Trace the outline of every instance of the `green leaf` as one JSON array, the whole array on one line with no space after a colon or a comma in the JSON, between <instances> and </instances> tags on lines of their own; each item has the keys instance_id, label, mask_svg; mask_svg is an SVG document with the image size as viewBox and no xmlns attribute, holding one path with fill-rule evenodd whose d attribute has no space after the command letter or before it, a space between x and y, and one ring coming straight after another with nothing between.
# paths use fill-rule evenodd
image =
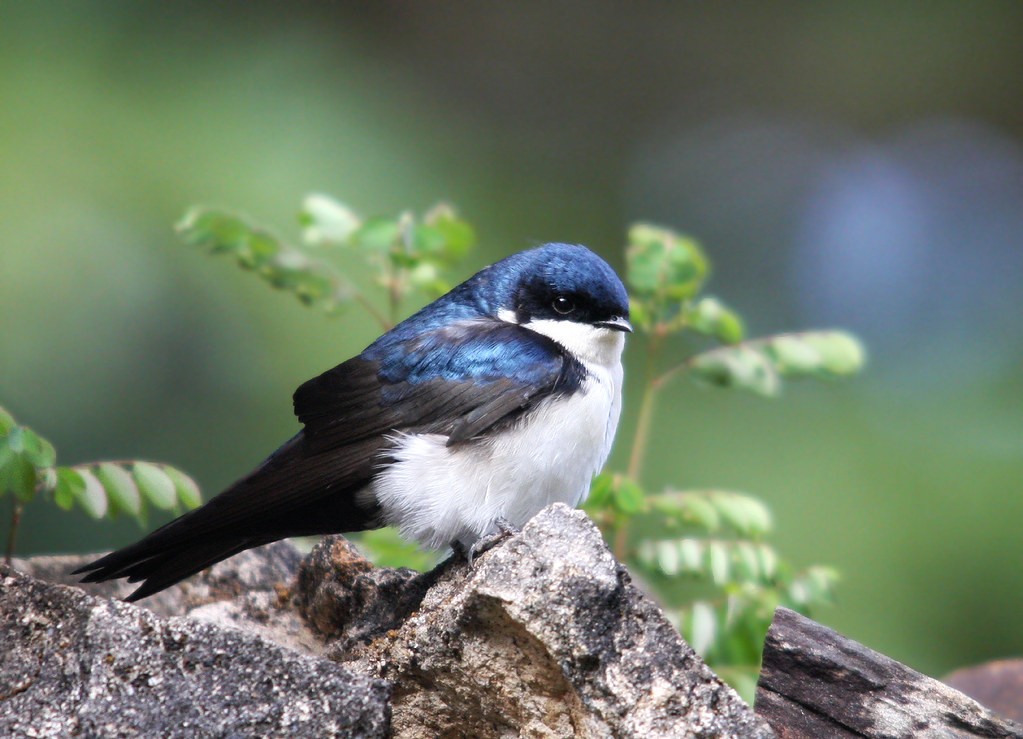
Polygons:
<instances>
[{"instance_id":1,"label":"green leaf","mask_svg":"<svg viewBox=\"0 0 1023 739\"><path fill-rule=\"evenodd\" d=\"M762 502L750 496L723 491L715 491L710 499L725 521L741 535L749 537L759 537L769 532L772 527L770 511Z\"/></svg>"},{"instance_id":2,"label":"green leaf","mask_svg":"<svg viewBox=\"0 0 1023 739\"><path fill-rule=\"evenodd\" d=\"M174 510L177 502L176 490L173 482L161 468L153 464L145 462L136 462L133 466L133 477L142 496L148 500L156 507L165 510Z\"/></svg>"},{"instance_id":3,"label":"green leaf","mask_svg":"<svg viewBox=\"0 0 1023 739\"><path fill-rule=\"evenodd\" d=\"M300 223L303 227L303 241L312 246L326 246L345 244L361 225L361 220L350 208L329 196L313 192L304 199L299 216Z\"/></svg>"},{"instance_id":4,"label":"green leaf","mask_svg":"<svg viewBox=\"0 0 1023 739\"><path fill-rule=\"evenodd\" d=\"M709 577L710 570L708 548L708 542L694 538L681 538L679 539L662 540L644 539L639 542L636 554L638 561L643 565L671 577L684 574L700 577Z\"/></svg>"},{"instance_id":5,"label":"green leaf","mask_svg":"<svg viewBox=\"0 0 1023 739\"><path fill-rule=\"evenodd\" d=\"M779 377L772 364L764 354L749 346L729 346L716 349L696 355L690 360L693 377L713 385L743 389L768 397L776 396L780 391Z\"/></svg>"},{"instance_id":6,"label":"green leaf","mask_svg":"<svg viewBox=\"0 0 1023 739\"><path fill-rule=\"evenodd\" d=\"M839 578L837 571L830 567L816 566L809 568L794 579L787 589L788 602L796 609L805 613L812 606L830 603L833 601L834 588Z\"/></svg>"},{"instance_id":7,"label":"green leaf","mask_svg":"<svg viewBox=\"0 0 1023 739\"><path fill-rule=\"evenodd\" d=\"M411 254L417 258L428 257L436 257L442 254L446 245L446 241L443 232L431 226L423 224L417 224L412 227L412 247Z\"/></svg>"},{"instance_id":8,"label":"green leaf","mask_svg":"<svg viewBox=\"0 0 1023 739\"><path fill-rule=\"evenodd\" d=\"M709 541L706 547L707 564L712 580L716 585L721 586L728 582L731 569L731 555L726 544L720 541Z\"/></svg>"},{"instance_id":9,"label":"green leaf","mask_svg":"<svg viewBox=\"0 0 1023 739\"><path fill-rule=\"evenodd\" d=\"M626 250L626 279L632 290L641 295L654 295L668 299L680 300L694 296L699 290L708 272L708 262L696 241L665 228L640 223L630 228Z\"/></svg>"},{"instance_id":10,"label":"green leaf","mask_svg":"<svg viewBox=\"0 0 1023 739\"><path fill-rule=\"evenodd\" d=\"M613 491L613 482L614 478L612 473L606 472L596 475L591 484L589 494L586 503L587 507L594 509L602 508L611 502Z\"/></svg>"},{"instance_id":11,"label":"green leaf","mask_svg":"<svg viewBox=\"0 0 1023 739\"><path fill-rule=\"evenodd\" d=\"M20 456L24 450L24 433L26 429L24 427L15 425L7 433L5 439L6 444L13 454Z\"/></svg>"},{"instance_id":12,"label":"green leaf","mask_svg":"<svg viewBox=\"0 0 1023 739\"><path fill-rule=\"evenodd\" d=\"M840 376L855 374L862 369L866 361L866 353L864 347L855 336L843 331L822 331L805 334L802 339L817 351L821 357L823 369L829 373Z\"/></svg>"},{"instance_id":13,"label":"green leaf","mask_svg":"<svg viewBox=\"0 0 1023 739\"><path fill-rule=\"evenodd\" d=\"M50 493L56 488L57 480L56 470L53 466L37 469L37 490L46 493Z\"/></svg>"},{"instance_id":14,"label":"green leaf","mask_svg":"<svg viewBox=\"0 0 1023 739\"><path fill-rule=\"evenodd\" d=\"M614 503L617 509L626 514L634 514L642 512L646 506L646 497L642 488L634 481L627 478L621 478L614 490Z\"/></svg>"},{"instance_id":15,"label":"green leaf","mask_svg":"<svg viewBox=\"0 0 1023 739\"><path fill-rule=\"evenodd\" d=\"M372 251L387 251L398 242L401 232L401 224L394 219L374 217L366 220L352 235L351 242L362 248Z\"/></svg>"},{"instance_id":16,"label":"green leaf","mask_svg":"<svg viewBox=\"0 0 1023 739\"><path fill-rule=\"evenodd\" d=\"M216 251L231 251L241 247L245 242L249 228L240 217L223 211L201 207L190 208L175 227L180 236L189 244L203 247Z\"/></svg>"},{"instance_id":17,"label":"green leaf","mask_svg":"<svg viewBox=\"0 0 1023 739\"><path fill-rule=\"evenodd\" d=\"M650 331L654 322L652 310L646 301L631 295L629 301L630 321L635 328L642 332Z\"/></svg>"},{"instance_id":18,"label":"green leaf","mask_svg":"<svg viewBox=\"0 0 1023 739\"><path fill-rule=\"evenodd\" d=\"M7 410L0 406L0 437L6 436L12 428L16 427L16 423L13 417Z\"/></svg>"},{"instance_id":19,"label":"green leaf","mask_svg":"<svg viewBox=\"0 0 1023 739\"><path fill-rule=\"evenodd\" d=\"M36 494L37 476L36 467L29 461L25 455L9 452L0 470L0 491L4 492L9 491L13 493L20 502L30 502Z\"/></svg>"},{"instance_id":20,"label":"green leaf","mask_svg":"<svg viewBox=\"0 0 1023 739\"><path fill-rule=\"evenodd\" d=\"M656 559L657 565L661 572L669 576L675 576L681 572L681 558L679 548L674 541L661 541L656 543Z\"/></svg>"},{"instance_id":21,"label":"green leaf","mask_svg":"<svg viewBox=\"0 0 1023 739\"><path fill-rule=\"evenodd\" d=\"M800 337L795 335L784 335L767 339L765 347L773 360L778 371L784 374L807 374L820 371L823 366L823 358L818 350Z\"/></svg>"},{"instance_id":22,"label":"green leaf","mask_svg":"<svg viewBox=\"0 0 1023 739\"><path fill-rule=\"evenodd\" d=\"M423 223L441 237L441 247L435 255L449 262L454 262L464 257L476 242L476 235L472 226L467 222L459 218L456 212L449 204L439 203L429 210L423 217Z\"/></svg>"},{"instance_id":23,"label":"green leaf","mask_svg":"<svg viewBox=\"0 0 1023 739\"><path fill-rule=\"evenodd\" d=\"M762 340L766 353L770 356L779 372L790 375L818 374L822 375L841 376L853 374L861 370L865 363L866 355L862 345L853 335L840 331L816 331L803 333L779 335Z\"/></svg>"},{"instance_id":24,"label":"green leaf","mask_svg":"<svg viewBox=\"0 0 1023 739\"><path fill-rule=\"evenodd\" d=\"M106 492L103 486L94 474L88 469L81 467L74 468L84 484L81 488L76 489L76 499L89 516L95 519L103 518L107 513L109 504Z\"/></svg>"},{"instance_id":25,"label":"green leaf","mask_svg":"<svg viewBox=\"0 0 1023 739\"><path fill-rule=\"evenodd\" d=\"M780 559L776 551L771 547L765 544L761 544L757 548L756 552L762 575L765 579L772 579L777 575L780 563Z\"/></svg>"},{"instance_id":26,"label":"green leaf","mask_svg":"<svg viewBox=\"0 0 1023 739\"><path fill-rule=\"evenodd\" d=\"M683 570L690 573L699 574L703 574L705 545L703 541L693 538L687 538L678 541L678 547Z\"/></svg>"},{"instance_id":27,"label":"green leaf","mask_svg":"<svg viewBox=\"0 0 1023 739\"><path fill-rule=\"evenodd\" d=\"M732 344L741 341L744 335L744 326L740 316L716 298L712 297L707 297L699 300L690 308L687 316L690 326L698 332L718 338L722 342Z\"/></svg>"},{"instance_id":28,"label":"green leaf","mask_svg":"<svg viewBox=\"0 0 1023 739\"><path fill-rule=\"evenodd\" d=\"M733 552L734 562L733 571L736 581L758 581L762 579L760 560L757 553L757 545L747 541L737 541L733 546Z\"/></svg>"},{"instance_id":29,"label":"green leaf","mask_svg":"<svg viewBox=\"0 0 1023 739\"><path fill-rule=\"evenodd\" d=\"M683 523L699 527L709 533L717 531L720 526L720 515L717 509L708 498L708 494L701 491L674 491L670 490L650 497L650 504L653 509L667 516L679 518Z\"/></svg>"},{"instance_id":30,"label":"green leaf","mask_svg":"<svg viewBox=\"0 0 1023 739\"><path fill-rule=\"evenodd\" d=\"M408 273L408 277L411 284L420 289L428 290L434 292L445 291L446 284L440 277L440 270L437 264L429 261L423 261L413 267Z\"/></svg>"},{"instance_id":31,"label":"green leaf","mask_svg":"<svg viewBox=\"0 0 1023 739\"><path fill-rule=\"evenodd\" d=\"M198 207L190 210L176 226L177 231L186 243L208 249L213 253L229 253L234 255L243 267L254 269L264 264L283 248L279 240L267 231L254 227L243 218L235 214L220 210Z\"/></svg>"},{"instance_id":32,"label":"green leaf","mask_svg":"<svg viewBox=\"0 0 1023 739\"><path fill-rule=\"evenodd\" d=\"M690 606L688 637L688 641L695 651L702 656L707 654L717 637L718 633L718 619L714 607L709 603L702 601L696 601Z\"/></svg>"},{"instance_id":33,"label":"green leaf","mask_svg":"<svg viewBox=\"0 0 1023 739\"><path fill-rule=\"evenodd\" d=\"M248 233L242 248L237 251L236 255L241 266L250 269L257 269L266 264L285 250L295 251L284 245L275 237L265 231L253 230Z\"/></svg>"},{"instance_id":34,"label":"green leaf","mask_svg":"<svg viewBox=\"0 0 1023 739\"><path fill-rule=\"evenodd\" d=\"M131 474L123 468L115 464L107 462L98 465L94 470L94 474L106 491L112 514L119 511L138 517L142 511L142 500L137 486Z\"/></svg>"},{"instance_id":35,"label":"green leaf","mask_svg":"<svg viewBox=\"0 0 1023 739\"><path fill-rule=\"evenodd\" d=\"M75 468L65 467L60 467L56 469L57 484L54 490L54 500L57 506L66 511L71 509L76 501L85 493L85 480Z\"/></svg>"},{"instance_id":36,"label":"green leaf","mask_svg":"<svg viewBox=\"0 0 1023 739\"><path fill-rule=\"evenodd\" d=\"M177 496L186 509L194 509L199 507L202 503L201 494L198 486L192 478L181 471L169 465L162 465L161 468L166 475L170 478L174 485Z\"/></svg>"},{"instance_id":37,"label":"green leaf","mask_svg":"<svg viewBox=\"0 0 1023 739\"><path fill-rule=\"evenodd\" d=\"M22 437L23 454L28 461L37 468L50 467L54 465L56 460L56 451L50 442L37 435L34 431L26 427L21 427Z\"/></svg>"}]
</instances>

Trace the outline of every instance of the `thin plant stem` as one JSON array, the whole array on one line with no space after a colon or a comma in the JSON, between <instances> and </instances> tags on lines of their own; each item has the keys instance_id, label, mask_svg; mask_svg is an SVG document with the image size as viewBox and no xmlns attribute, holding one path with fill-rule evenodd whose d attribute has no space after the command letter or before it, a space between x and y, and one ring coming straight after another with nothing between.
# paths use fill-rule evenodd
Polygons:
<instances>
[{"instance_id":1,"label":"thin plant stem","mask_svg":"<svg viewBox=\"0 0 1023 739\"><path fill-rule=\"evenodd\" d=\"M12 496L12 515L8 535L4 560L6 565L10 565L13 555L16 537L22 514L23 508L23 504Z\"/></svg>"},{"instance_id":2,"label":"thin plant stem","mask_svg":"<svg viewBox=\"0 0 1023 739\"><path fill-rule=\"evenodd\" d=\"M652 379L655 360L660 344L656 339L652 339L647 347L644 389L636 424L626 476L639 483L642 472L642 468L649 441L655 405L657 387L653 384ZM612 551L619 560L624 560L628 553L628 528L623 524L615 529Z\"/></svg>"},{"instance_id":3,"label":"thin plant stem","mask_svg":"<svg viewBox=\"0 0 1023 739\"><path fill-rule=\"evenodd\" d=\"M625 525L618 525L615 530L612 549L615 557L620 562L626 559L628 552L628 542L627 529Z\"/></svg>"},{"instance_id":4,"label":"thin plant stem","mask_svg":"<svg viewBox=\"0 0 1023 739\"><path fill-rule=\"evenodd\" d=\"M660 341L655 337L651 337L646 354L646 362L643 393L627 469L627 477L639 483L642 472L642 468L648 444L655 406L656 393L659 388L654 377L655 360L660 348Z\"/></svg>"},{"instance_id":5,"label":"thin plant stem","mask_svg":"<svg viewBox=\"0 0 1023 739\"><path fill-rule=\"evenodd\" d=\"M639 412L627 471L627 475L630 479L638 481L640 476L645 455L649 440L649 435L652 423L656 390L651 382L647 382L644 389Z\"/></svg>"}]
</instances>

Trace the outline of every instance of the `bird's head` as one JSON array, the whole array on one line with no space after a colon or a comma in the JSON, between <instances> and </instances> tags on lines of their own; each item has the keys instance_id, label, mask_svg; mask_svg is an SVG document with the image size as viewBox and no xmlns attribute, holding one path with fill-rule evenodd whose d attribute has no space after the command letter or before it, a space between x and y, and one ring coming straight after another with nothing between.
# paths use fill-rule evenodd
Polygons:
<instances>
[{"instance_id":1,"label":"bird's head","mask_svg":"<svg viewBox=\"0 0 1023 739\"><path fill-rule=\"evenodd\" d=\"M478 283L474 286L488 313L500 319L547 336L568 349L579 358L605 364L618 360L624 341L624 332L630 332L628 295L619 277L603 259L583 246L554 243L519 253L498 262L477 275Z\"/></svg>"}]
</instances>

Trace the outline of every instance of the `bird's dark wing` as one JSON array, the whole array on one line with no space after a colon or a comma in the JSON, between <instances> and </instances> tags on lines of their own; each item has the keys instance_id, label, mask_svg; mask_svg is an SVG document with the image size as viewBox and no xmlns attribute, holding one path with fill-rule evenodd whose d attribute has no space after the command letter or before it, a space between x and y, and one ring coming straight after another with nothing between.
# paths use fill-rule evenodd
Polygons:
<instances>
[{"instance_id":1,"label":"bird's dark wing","mask_svg":"<svg viewBox=\"0 0 1023 739\"><path fill-rule=\"evenodd\" d=\"M379 511L373 502L355 495L370 482L397 433L434 433L447 436L449 445L467 442L500 424L514 422L524 411L553 394L572 392L582 380L586 371L553 341L510 323L471 321L407 337L386 335L362 354L303 384L294 394L295 411L305 428L259 467L200 508L177 519L135 543L81 568L87 582L126 577L133 582L146 581L128 600L143 598L239 551L290 536L357 531L380 526Z\"/></svg>"},{"instance_id":2,"label":"bird's dark wing","mask_svg":"<svg viewBox=\"0 0 1023 739\"><path fill-rule=\"evenodd\" d=\"M295 412L305 426L307 448L318 453L343 447L355 440L401 431L409 433L434 433L447 436L449 445L465 442L502 423L512 422L523 412L550 395L575 392L586 375L584 367L552 340L516 325L498 321L464 321L397 342L381 345L386 337L359 356L303 384L294 395Z\"/></svg>"}]
</instances>

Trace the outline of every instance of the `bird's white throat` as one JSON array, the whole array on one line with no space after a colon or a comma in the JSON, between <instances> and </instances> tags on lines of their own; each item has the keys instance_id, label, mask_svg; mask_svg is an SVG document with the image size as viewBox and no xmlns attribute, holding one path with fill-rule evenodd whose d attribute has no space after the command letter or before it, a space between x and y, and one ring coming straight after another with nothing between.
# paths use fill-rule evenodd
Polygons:
<instances>
[{"instance_id":1,"label":"bird's white throat","mask_svg":"<svg viewBox=\"0 0 1023 739\"><path fill-rule=\"evenodd\" d=\"M562 346L586 366L593 365L606 368L619 364L624 347L625 332L573 321L544 319L531 321L522 325L527 329L548 337Z\"/></svg>"}]
</instances>

